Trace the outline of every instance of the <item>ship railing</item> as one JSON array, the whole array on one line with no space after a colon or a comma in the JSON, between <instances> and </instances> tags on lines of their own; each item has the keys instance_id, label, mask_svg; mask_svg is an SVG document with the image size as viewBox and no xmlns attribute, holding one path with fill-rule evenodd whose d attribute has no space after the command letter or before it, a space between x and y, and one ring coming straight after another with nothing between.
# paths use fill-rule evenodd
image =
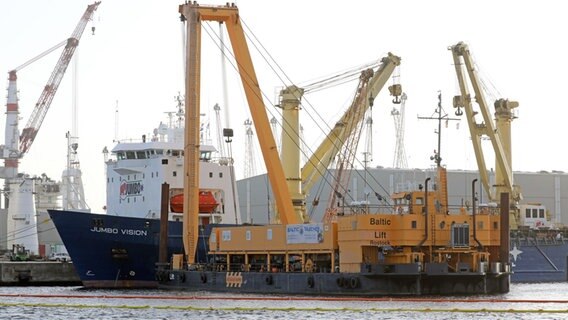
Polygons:
<instances>
[{"instance_id":1,"label":"ship railing","mask_svg":"<svg viewBox=\"0 0 568 320\"><path fill-rule=\"evenodd\" d=\"M353 204L349 205L346 205L338 207L338 215L342 215L346 214L350 215L369 214L396 214L398 213L393 205L372 204L366 203L359 203Z\"/></svg>"}]
</instances>

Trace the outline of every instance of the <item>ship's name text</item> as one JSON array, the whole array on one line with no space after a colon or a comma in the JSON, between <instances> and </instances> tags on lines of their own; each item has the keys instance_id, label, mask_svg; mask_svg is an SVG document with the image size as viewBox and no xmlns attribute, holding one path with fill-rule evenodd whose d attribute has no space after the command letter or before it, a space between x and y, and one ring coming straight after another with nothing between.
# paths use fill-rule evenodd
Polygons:
<instances>
[{"instance_id":1,"label":"ship's name text","mask_svg":"<svg viewBox=\"0 0 568 320\"><path fill-rule=\"evenodd\" d=\"M369 220L370 225L391 225L391 221L390 219L382 218L370 218L370 222Z\"/></svg>"},{"instance_id":2,"label":"ship's name text","mask_svg":"<svg viewBox=\"0 0 568 320\"><path fill-rule=\"evenodd\" d=\"M105 227L107 228L99 227L93 227L89 230L92 232L103 233L113 234L117 234L133 236L147 236L147 230L129 229L124 229Z\"/></svg>"}]
</instances>

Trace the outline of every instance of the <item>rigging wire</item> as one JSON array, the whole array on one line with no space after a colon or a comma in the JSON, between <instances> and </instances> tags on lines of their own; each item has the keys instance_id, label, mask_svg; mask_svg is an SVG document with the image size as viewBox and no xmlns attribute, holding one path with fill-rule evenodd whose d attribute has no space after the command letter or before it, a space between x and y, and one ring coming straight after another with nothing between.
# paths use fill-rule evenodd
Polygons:
<instances>
[{"instance_id":1,"label":"rigging wire","mask_svg":"<svg viewBox=\"0 0 568 320\"><path fill-rule=\"evenodd\" d=\"M275 60L266 49L254 34L241 16L241 20L243 24L249 32L247 32L245 34L252 44L270 67L274 72L274 70L263 54L258 48L253 40L247 35L250 33L259 44L259 46L263 49L273 62L284 75L290 83L294 83L290 79ZM329 127L325 121L309 101L307 97L303 97L306 104L302 103L303 106L308 106L312 108L321 121L323 121L326 125L328 130L331 131L332 128ZM306 112L322 132L325 132L311 114L307 108L304 108ZM381 63L376 62L374 63L368 63L357 69L361 70L367 70L363 67L368 66L379 66ZM372 178L382 190L384 192L388 194L387 190L381 184L375 177L371 175ZM350 196L345 188L345 186L341 186L345 194L347 194ZM360 165L362 165L361 161L354 157L355 161ZM357 175L362 178L363 176L359 171L355 171ZM324 174L318 170L317 170L323 180ZM381 197L382 200L386 200L387 205L388 203L388 198ZM343 146L337 146L334 142L334 147L339 149ZM277 75L280 80L285 84L281 77ZM313 154L313 150L308 148L311 153ZM321 162L321 158L316 160ZM356 150L352 150L351 152L356 152ZM349 71L345 71L342 73L346 73ZM375 190L375 194L379 195L378 194ZM358 68L352 68L352 70ZM329 170L327 167L325 170Z\"/></svg>"},{"instance_id":2,"label":"rigging wire","mask_svg":"<svg viewBox=\"0 0 568 320\"><path fill-rule=\"evenodd\" d=\"M265 56L260 50L256 44L246 32L245 36L250 40L252 44L260 54L280 80L283 84L285 83L282 78L270 63ZM328 124L324 121L320 122L314 119L310 112L306 112L318 126L320 130L325 131L321 128L320 123ZM250 86L250 75L244 74L248 79L241 74L241 77L245 80L244 83ZM317 169L322 178L325 182L331 186L331 183L326 179L324 174ZM280 70L282 70L258 40L260 46L264 49ZM266 100L270 101L264 92L261 89L261 94ZM231 60L230 62L233 68L238 72L238 69L234 63ZM385 191L387 190L373 177L376 183ZM204 29L210 38L213 39L213 37L210 32L206 29ZM267 107L267 111L274 117L273 112ZM306 98L305 100L308 106L313 107ZM341 186L341 187L346 194L345 186ZM316 111L316 113L321 119L321 115ZM212 29L208 23L205 25ZM215 41L213 42L218 46L220 45ZM274 109L277 107L270 103ZM281 72L289 79L283 71ZM292 133L286 132L289 136ZM276 111L276 113L280 115L280 112ZM362 173L357 172L358 176ZM243 20L243 25L247 26L246 25ZM227 58L229 56L225 55ZM296 146L299 148L301 146ZM314 151L310 150L312 153ZM351 152L356 152L355 150ZM325 170L330 170L326 168ZM327 127L331 130L331 128Z\"/></svg>"},{"instance_id":3,"label":"rigging wire","mask_svg":"<svg viewBox=\"0 0 568 320\"><path fill-rule=\"evenodd\" d=\"M279 65L265 48L262 44L246 24L246 22L241 18L242 22L249 32L246 33L245 34L252 44L270 67L274 71L270 63L260 51L253 40L247 35L250 33L259 44L260 46L266 53L286 77L290 83L293 83ZM328 130L331 131L331 129L313 106L305 96L304 101L306 102L308 107L309 105L319 117L326 125ZM304 108L306 112L322 132L326 132L320 126L318 121L315 120L307 108ZM384 192L388 193L384 187L380 183L380 182L373 177L373 179L377 184ZM318 172L323 180L324 174L317 169ZM344 193L348 194L347 189L346 191L345 186L341 186L344 192ZM381 65L378 63L373 64L369 63L365 65ZM334 142L334 147L339 149L342 146L337 146ZM285 84L281 77L277 75L280 80ZM361 173L357 171L357 174L362 177ZM312 149L308 148L310 152L314 153ZM361 165L361 162L355 158L357 162ZM360 70L366 70L362 67L359 67ZM321 162L321 159L317 159L317 160ZM303 103L302 105L306 106L307 105ZM351 151L356 153L356 150ZM325 170L329 170L327 167ZM386 199L383 196L382 199ZM325 181L329 183L330 183L326 180ZM378 194L377 192L374 193Z\"/></svg>"}]
</instances>

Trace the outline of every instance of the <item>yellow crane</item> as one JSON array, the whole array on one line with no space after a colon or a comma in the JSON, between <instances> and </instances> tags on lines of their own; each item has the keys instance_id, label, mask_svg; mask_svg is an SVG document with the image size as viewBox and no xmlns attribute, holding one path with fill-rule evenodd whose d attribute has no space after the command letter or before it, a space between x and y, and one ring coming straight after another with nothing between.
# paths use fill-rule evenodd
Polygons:
<instances>
[{"instance_id":1,"label":"yellow crane","mask_svg":"<svg viewBox=\"0 0 568 320\"><path fill-rule=\"evenodd\" d=\"M518 204L522 197L520 187L514 184L512 165L511 123L514 118L513 110L519 106L518 102L501 99L495 100L495 122L492 118L486 98L482 90L478 73L475 67L468 45L460 42L448 48L452 53L461 95L455 96L453 102L457 115L463 114L462 107L465 112L476 157L477 164L483 187L492 202L499 203L499 194L504 193L509 193L511 197L510 225L512 229L516 229L520 221ZM490 186L489 176L481 143L482 136L489 138L495 155L495 186ZM475 95L472 99L466 76L468 76ZM474 111L472 101L473 100L479 105L479 112ZM483 121L477 122L476 117L480 111Z\"/></svg>"},{"instance_id":2,"label":"yellow crane","mask_svg":"<svg viewBox=\"0 0 568 320\"><path fill-rule=\"evenodd\" d=\"M400 57L388 52L387 57L381 58L381 63L376 71L370 69L362 70L355 95L350 105L301 169L299 151L300 139L299 135L300 129L299 118L300 102L305 90L292 85L281 91L280 96L283 119L282 142L282 148L281 157L296 216L301 221L308 221L305 205L308 193L341 151L345 150L341 163L338 164L338 168L344 168L348 162L352 162L355 151L352 148L353 142L358 140L361 124L365 114L372 105L374 100L389 79L396 67L400 65ZM400 84L396 84L389 87L391 93L398 102L402 91ZM341 184L345 175L339 174L334 180L335 190ZM341 169L337 172L344 173Z\"/></svg>"},{"instance_id":3,"label":"yellow crane","mask_svg":"<svg viewBox=\"0 0 568 320\"><path fill-rule=\"evenodd\" d=\"M260 88L250 54L237 8L234 4L221 6L201 6L195 3L190 3L179 6L179 11L187 21L186 74L185 115L186 113L185 134L184 193L187 201L184 201L184 214L183 233L185 253L189 264L193 264L195 260L195 253L198 236L199 188L199 144L201 57L201 22L206 21L214 21L222 23L226 26L251 114L257 133L263 156L267 169L271 173L269 177L271 186L274 191L277 206L283 224L293 224L301 222L295 216L282 165L279 159L277 146L271 131Z\"/></svg>"}]
</instances>

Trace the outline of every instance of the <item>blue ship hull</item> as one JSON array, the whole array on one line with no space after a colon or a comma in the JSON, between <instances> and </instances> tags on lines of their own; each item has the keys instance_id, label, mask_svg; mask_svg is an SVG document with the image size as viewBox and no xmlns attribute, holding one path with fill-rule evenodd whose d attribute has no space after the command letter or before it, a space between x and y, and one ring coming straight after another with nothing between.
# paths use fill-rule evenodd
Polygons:
<instances>
[{"instance_id":1,"label":"blue ship hull","mask_svg":"<svg viewBox=\"0 0 568 320\"><path fill-rule=\"evenodd\" d=\"M157 283L155 276L155 264L159 259L159 243L160 221L155 219L133 218L80 212L53 210L48 210L50 216L72 260L79 277L85 287L110 288L114 287L127 288L156 287ZM169 222L168 231L168 257L175 253L183 253L182 228L182 222ZM208 239L212 226L208 225L200 229L197 257L198 261L203 262L206 257Z\"/></svg>"},{"instance_id":2,"label":"blue ship hull","mask_svg":"<svg viewBox=\"0 0 568 320\"><path fill-rule=\"evenodd\" d=\"M523 241L515 240L511 241L511 260L513 273L511 277L511 282L557 282L568 281L567 275L568 245L568 241L564 240L559 240L537 241L524 239Z\"/></svg>"}]
</instances>

